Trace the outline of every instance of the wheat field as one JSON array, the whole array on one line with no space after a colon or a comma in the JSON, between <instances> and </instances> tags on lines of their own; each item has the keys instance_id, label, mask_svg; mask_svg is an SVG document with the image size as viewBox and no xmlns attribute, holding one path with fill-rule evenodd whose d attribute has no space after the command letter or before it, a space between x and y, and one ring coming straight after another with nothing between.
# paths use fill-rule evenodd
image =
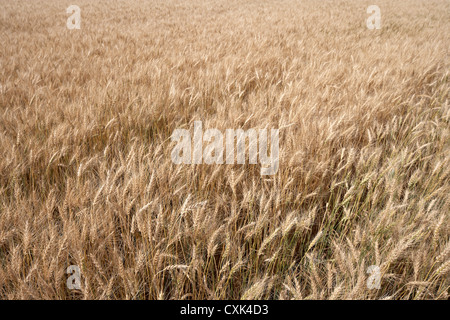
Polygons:
<instances>
[{"instance_id":1,"label":"wheat field","mask_svg":"<svg viewBox=\"0 0 450 320\"><path fill-rule=\"evenodd\" d=\"M450 125L449 90L450 4L449 0L363 1L338 0L320 1L268 0L108 1L14 1L0 0L0 299L449 299L450 282ZM194 121L202 121L204 129L279 128L279 169L275 175L261 176L259 164L173 164L171 133L179 127L192 131ZM366 25L369 4L381 7L381 28L370 30ZM70 30L66 25L70 4L81 8L81 28ZM81 289L68 289L68 266L79 266ZM379 288L369 288L370 265L379 268Z\"/></svg>"}]
</instances>

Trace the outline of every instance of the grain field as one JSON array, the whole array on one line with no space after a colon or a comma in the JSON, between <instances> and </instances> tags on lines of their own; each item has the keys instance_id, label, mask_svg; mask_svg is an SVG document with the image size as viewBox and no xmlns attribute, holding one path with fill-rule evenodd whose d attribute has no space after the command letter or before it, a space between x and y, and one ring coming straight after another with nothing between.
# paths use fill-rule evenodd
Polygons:
<instances>
[{"instance_id":1,"label":"grain field","mask_svg":"<svg viewBox=\"0 0 450 320\"><path fill-rule=\"evenodd\" d=\"M446 0L364 1L225 0L151 1L123 0L0 1L0 299L449 299L450 282L450 127L449 86L450 2ZM193 133L195 121L202 121L203 130L279 129L279 167L274 175L261 175L261 163L249 163L250 145L245 145L246 163L175 164L171 155L176 144L170 136L178 128ZM381 28L368 29L369 5L377 5L381 11ZM80 28L68 28L68 6L80 7ZM69 286L69 266L78 268L79 282L75 289Z\"/></svg>"}]
</instances>

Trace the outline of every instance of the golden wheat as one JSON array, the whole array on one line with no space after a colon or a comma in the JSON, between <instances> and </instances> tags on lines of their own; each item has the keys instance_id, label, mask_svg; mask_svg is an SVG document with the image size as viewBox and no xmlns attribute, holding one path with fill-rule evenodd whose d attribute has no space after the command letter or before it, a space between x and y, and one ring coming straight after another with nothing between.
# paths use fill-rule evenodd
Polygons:
<instances>
[{"instance_id":1,"label":"golden wheat","mask_svg":"<svg viewBox=\"0 0 450 320\"><path fill-rule=\"evenodd\" d=\"M0 65L0 299L449 299L450 122L448 57L450 20L450 2L443 0L376 1L382 13L382 29L370 31L366 26L368 2L344 0L322 1L155 0L75 1L81 9L81 30L69 30L66 26L68 2L53 0L42 2L0 0ZM280 168L274 176L261 176L258 164L175 165L171 160L171 133L178 128L192 130L195 121L202 121L205 128L227 129L280 128ZM73 265L80 267L81 289L68 289L66 269ZM380 267L380 289L368 288L368 266Z\"/></svg>"}]
</instances>

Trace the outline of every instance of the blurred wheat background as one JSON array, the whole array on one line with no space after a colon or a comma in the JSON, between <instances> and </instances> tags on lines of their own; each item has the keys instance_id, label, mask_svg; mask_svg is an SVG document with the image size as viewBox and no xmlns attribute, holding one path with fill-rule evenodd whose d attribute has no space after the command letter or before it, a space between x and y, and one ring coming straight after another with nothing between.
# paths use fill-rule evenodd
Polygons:
<instances>
[{"instance_id":1,"label":"blurred wheat background","mask_svg":"<svg viewBox=\"0 0 450 320\"><path fill-rule=\"evenodd\" d=\"M450 184L449 89L450 2L445 0L419 1L274 1L213 0L167 1L12 1L0 0L0 299L449 299L450 252L449 199ZM172 163L170 134L177 128L192 129L194 120L202 120L204 128L236 129L280 128L280 168L275 176L260 176L260 165L176 165ZM373 3L381 7L381 30L368 30L366 8ZM68 30L66 8L73 3L81 8L81 30ZM81 270L81 290L68 290L66 268L77 264ZM381 267L381 289L369 289L367 269L371 264Z\"/></svg>"}]
</instances>

